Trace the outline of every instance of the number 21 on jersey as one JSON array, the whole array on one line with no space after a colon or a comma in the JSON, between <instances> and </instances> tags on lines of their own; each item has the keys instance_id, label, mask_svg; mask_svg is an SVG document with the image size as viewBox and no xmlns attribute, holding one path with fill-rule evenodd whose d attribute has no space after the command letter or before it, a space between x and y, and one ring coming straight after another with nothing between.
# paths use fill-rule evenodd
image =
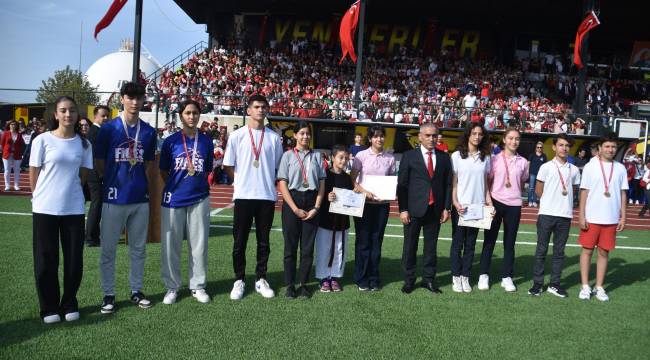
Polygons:
<instances>
[{"instance_id":1,"label":"number 21 on jersey","mask_svg":"<svg viewBox=\"0 0 650 360\"><path fill-rule=\"evenodd\" d=\"M118 189L115 187L109 187L108 190L107 198L110 200L117 200L118 196Z\"/></svg>"}]
</instances>

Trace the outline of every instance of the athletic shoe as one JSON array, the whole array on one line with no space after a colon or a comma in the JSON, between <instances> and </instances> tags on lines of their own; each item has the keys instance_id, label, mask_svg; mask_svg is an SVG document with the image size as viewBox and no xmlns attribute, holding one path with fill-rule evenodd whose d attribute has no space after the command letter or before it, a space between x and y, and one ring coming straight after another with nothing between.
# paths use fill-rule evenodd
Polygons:
<instances>
[{"instance_id":1,"label":"athletic shoe","mask_svg":"<svg viewBox=\"0 0 650 360\"><path fill-rule=\"evenodd\" d=\"M309 299L312 295L311 291L305 286L304 285L299 287L297 292L299 297L305 299Z\"/></svg>"},{"instance_id":2,"label":"athletic shoe","mask_svg":"<svg viewBox=\"0 0 650 360\"><path fill-rule=\"evenodd\" d=\"M11 190L9 186L6 186L4 189L4 191L10 191ZM60 318L59 316L59 320L60 322Z\"/></svg>"},{"instance_id":3,"label":"athletic shoe","mask_svg":"<svg viewBox=\"0 0 650 360\"><path fill-rule=\"evenodd\" d=\"M265 298L272 298L276 295L275 294L273 290L265 279L259 279L255 284L255 290Z\"/></svg>"},{"instance_id":4,"label":"athletic shoe","mask_svg":"<svg viewBox=\"0 0 650 360\"><path fill-rule=\"evenodd\" d=\"M209 303L210 301L210 296L206 293L205 289L195 289L197 290L192 290L192 296L197 299L198 302L203 303Z\"/></svg>"},{"instance_id":5,"label":"athletic shoe","mask_svg":"<svg viewBox=\"0 0 650 360\"><path fill-rule=\"evenodd\" d=\"M469 278L464 276L462 276L460 277L461 281L461 284L463 292L468 293L472 292L472 288L469 282Z\"/></svg>"},{"instance_id":6,"label":"athletic shoe","mask_svg":"<svg viewBox=\"0 0 650 360\"><path fill-rule=\"evenodd\" d=\"M329 281L326 279L325 279L321 281L320 293L321 292L327 293L330 292L332 290L331 287L330 281Z\"/></svg>"},{"instance_id":7,"label":"athletic shoe","mask_svg":"<svg viewBox=\"0 0 650 360\"><path fill-rule=\"evenodd\" d=\"M378 284L372 284L370 285L370 289L372 292L376 292L381 291L382 287Z\"/></svg>"},{"instance_id":8,"label":"athletic shoe","mask_svg":"<svg viewBox=\"0 0 650 360\"><path fill-rule=\"evenodd\" d=\"M485 274L481 274L479 277L478 283L477 286L479 290L489 290L489 275Z\"/></svg>"},{"instance_id":9,"label":"athletic shoe","mask_svg":"<svg viewBox=\"0 0 650 360\"><path fill-rule=\"evenodd\" d=\"M18 186L14 186L14 190L16 191L20 191L22 189ZM638 205L638 202L637 203Z\"/></svg>"},{"instance_id":10,"label":"athletic shoe","mask_svg":"<svg viewBox=\"0 0 650 360\"><path fill-rule=\"evenodd\" d=\"M463 292L463 289L461 281L461 277L457 276L452 276L452 289L454 292L461 293Z\"/></svg>"},{"instance_id":11,"label":"athletic shoe","mask_svg":"<svg viewBox=\"0 0 650 360\"><path fill-rule=\"evenodd\" d=\"M115 310L115 296L113 295L105 295L100 310L101 314L112 314Z\"/></svg>"},{"instance_id":12,"label":"athletic shoe","mask_svg":"<svg viewBox=\"0 0 650 360\"><path fill-rule=\"evenodd\" d=\"M245 290L245 284L243 280L236 280L234 284L230 294L230 299L233 300L241 300L244 294Z\"/></svg>"},{"instance_id":13,"label":"athletic shoe","mask_svg":"<svg viewBox=\"0 0 650 360\"><path fill-rule=\"evenodd\" d=\"M331 290L334 292L338 292L342 291L342 288L338 281L334 279L332 279L331 282Z\"/></svg>"},{"instance_id":14,"label":"athletic shoe","mask_svg":"<svg viewBox=\"0 0 650 360\"><path fill-rule=\"evenodd\" d=\"M45 316L42 321L46 324L50 324L57 323L61 321L60 315L56 314L52 314L54 315Z\"/></svg>"},{"instance_id":15,"label":"athletic shoe","mask_svg":"<svg viewBox=\"0 0 650 360\"><path fill-rule=\"evenodd\" d=\"M534 296L541 296L543 293L542 285L540 284L534 283L532 287L528 290L528 294Z\"/></svg>"},{"instance_id":16,"label":"athletic shoe","mask_svg":"<svg viewBox=\"0 0 650 360\"><path fill-rule=\"evenodd\" d=\"M163 304L170 305L175 303L177 299L177 294L176 290L171 290L171 289L167 291L163 299Z\"/></svg>"},{"instance_id":17,"label":"athletic shoe","mask_svg":"<svg viewBox=\"0 0 650 360\"><path fill-rule=\"evenodd\" d=\"M65 320L69 322L79 320L80 316L80 313L77 311L73 312L72 312L65 314Z\"/></svg>"},{"instance_id":18,"label":"athletic shoe","mask_svg":"<svg viewBox=\"0 0 650 360\"><path fill-rule=\"evenodd\" d=\"M640 205L640 203L637 199L635 202L635 205ZM20 190L18 188L15 190Z\"/></svg>"},{"instance_id":19,"label":"athletic shoe","mask_svg":"<svg viewBox=\"0 0 650 360\"><path fill-rule=\"evenodd\" d=\"M505 289L506 292L514 292L517 290L516 287L513 282L511 277L505 277L507 278L502 278L501 285L501 287Z\"/></svg>"},{"instance_id":20,"label":"athletic shoe","mask_svg":"<svg viewBox=\"0 0 650 360\"><path fill-rule=\"evenodd\" d=\"M287 298L291 300L296 298L297 296L295 287L292 285L291 285L287 287L285 295Z\"/></svg>"},{"instance_id":21,"label":"athletic shoe","mask_svg":"<svg viewBox=\"0 0 650 360\"><path fill-rule=\"evenodd\" d=\"M565 298L569 296L568 295L567 293L561 286L557 285L549 285L546 291L556 296L561 298Z\"/></svg>"},{"instance_id":22,"label":"athletic shoe","mask_svg":"<svg viewBox=\"0 0 650 360\"><path fill-rule=\"evenodd\" d=\"M609 298L604 289L605 288L600 287L596 287L594 290L595 296L597 299L604 302L605 301L609 301Z\"/></svg>"},{"instance_id":23,"label":"athletic shoe","mask_svg":"<svg viewBox=\"0 0 650 360\"><path fill-rule=\"evenodd\" d=\"M152 305L151 301L146 298L144 294L140 291L135 291L137 292L132 292L130 299L133 304L137 305L141 308L146 309L151 307Z\"/></svg>"},{"instance_id":24,"label":"athletic shoe","mask_svg":"<svg viewBox=\"0 0 650 360\"><path fill-rule=\"evenodd\" d=\"M592 289L588 286L590 285L582 285L582 287L578 295L579 299L584 300L589 300L592 294Z\"/></svg>"},{"instance_id":25,"label":"athletic shoe","mask_svg":"<svg viewBox=\"0 0 650 360\"><path fill-rule=\"evenodd\" d=\"M370 287L363 285L359 285L358 288L359 291L364 292L370 291Z\"/></svg>"}]
</instances>

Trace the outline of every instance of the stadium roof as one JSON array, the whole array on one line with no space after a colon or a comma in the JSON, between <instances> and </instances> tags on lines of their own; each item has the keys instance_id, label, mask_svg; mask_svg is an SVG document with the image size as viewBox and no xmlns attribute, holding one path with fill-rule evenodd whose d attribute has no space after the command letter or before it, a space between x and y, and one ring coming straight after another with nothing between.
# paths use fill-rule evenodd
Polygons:
<instances>
[{"instance_id":1,"label":"stadium roof","mask_svg":"<svg viewBox=\"0 0 650 360\"><path fill-rule=\"evenodd\" d=\"M369 18L403 17L418 18L435 18L444 23L476 25L497 25L502 28L510 28L519 32L549 34L559 34L574 33L583 15L583 1L551 0L526 1L514 0L476 0L434 1L402 0L398 2L382 0L367 0L367 13ZM317 2L296 0L245 0L228 2L224 1L194 0L174 0L196 23L207 24L217 15L231 14L258 14L263 13L311 16L315 14L328 14L343 13L354 0L330 0ZM647 18L650 13L650 1L629 1L625 2L603 1L596 1L596 7L600 9L599 15L602 25L594 35L610 40L622 39L627 40L650 40L650 27L647 22Z\"/></svg>"}]
</instances>

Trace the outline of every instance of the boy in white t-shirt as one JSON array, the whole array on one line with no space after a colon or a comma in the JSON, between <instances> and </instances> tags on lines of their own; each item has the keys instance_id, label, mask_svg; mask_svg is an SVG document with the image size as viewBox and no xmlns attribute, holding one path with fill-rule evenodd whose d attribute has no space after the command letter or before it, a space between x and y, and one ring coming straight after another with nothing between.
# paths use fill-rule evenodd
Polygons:
<instances>
[{"instance_id":1,"label":"boy in white t-shirt","mask_svg":"<svg viewBox=\"0 0 650 360\"><path fill-rule=\"evenodd\" d=\"M598 300L605 301L609 299L603 287L607 267L609 251L615 248L616 232L621 232L625 228L627 194L628 186L626 169L622 164L613 160L617 149L617 142L614 134L609 134L602 138L599 147L599 157L591 161L584 167L582 176L580 202L580 211L579 222L581 231L579 241L583 249L580 259L580 267L582 288L579 294L579 299L588 300L592 294L592 290L589 285L589 271L594 247L598 246L596 285L593 292Z\"/></svg>"},{"instance_id":2,"label":"boy in white t-shirt","mask_svg":"<svg viewBox=\"0 0 650 360\"><path fill-rule=\"evenodd\" d=\"M537 245L533 270L533 285L528 291L528 295L540 296L543 292L545 261L551 235L554 234L551 279L546 291L556 296L563 298L567 297L567 293L560 285L561 274L564 260L564 252L570 229L573 211L574 186L580 185L580 172L578 168L567 161L568 153L574 141L565 134L558 134L553 140L553 149L556 156L551 160L541 165L536 177L535 192L540 200L539 214L537 222Z\"/></svg>"}]
</instances>

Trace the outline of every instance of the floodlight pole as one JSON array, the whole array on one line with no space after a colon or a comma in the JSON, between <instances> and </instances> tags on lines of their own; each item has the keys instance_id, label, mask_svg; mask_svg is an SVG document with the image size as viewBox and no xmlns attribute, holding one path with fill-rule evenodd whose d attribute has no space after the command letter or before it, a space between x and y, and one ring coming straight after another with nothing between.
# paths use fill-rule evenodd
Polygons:
<instances>
[{"instance_id":1,"label":"floodlight pole","mask_svg":"<svg viewBox=\"0 0 650 360\"><path fill-rule=\"evenodd\" d=\"M361 81L362 75L363 53L363 47L365 19L365 14L366 0L360 0L360 9L359 30L358 41L357 45L358 55L356 65L356 70L354 90L355 92L354 99L354 103L356 106L357 120L359 120L361 99Z\"/></svg>"},{"instance_id":2,"label":"floodlight pole","mask_svg":"<svg viewBox=\"0 0 650 360\"><path fill-rule=\"evenodd\" d=\"M143 0L136 0L135 28L134 32L133 57L132 82L138 82L139 78L140 58L141 36L142 20L142 16Z\"/></svg>"}]
</instances>

